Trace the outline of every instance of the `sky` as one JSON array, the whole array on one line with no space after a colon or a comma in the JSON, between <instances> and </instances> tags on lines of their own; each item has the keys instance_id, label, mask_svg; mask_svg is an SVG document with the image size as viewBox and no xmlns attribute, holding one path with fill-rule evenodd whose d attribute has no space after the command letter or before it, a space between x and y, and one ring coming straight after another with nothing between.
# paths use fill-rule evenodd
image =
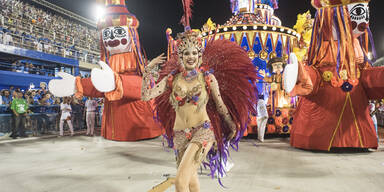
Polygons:
<instances>
[{"instance_id":1,"label":"sky","mask_svg":"<svg viewBox=\"0 0 384 192\"><path fill-rule=\"evenodd\" d=\"M140 22L139 31L140 40L149 59L150 59L166 51L167 43L165 34L165 30L169 27L173 30L174 37L178 32L182 32L183 28L179 22L183 13L181 0L126 0L126 4L128 9L131 13L135 14ZM192 28L200 29L203 24L210 18L217 24L224 24L232 15L229 0L194 0L193 13L191 24ZM281 19L282 25L291 28L296 24L297 14L310 10L313 17L315 13L315 9L311 7L310 0L279 0L279 9L275 10L275 15ZM370 26L372 30L378 57L384 57L384 14L383 7L379 7L379 0L372 0L370 3ZM46 0L78 14L90 19L95 20L95 13L94 8L95 0Z\"/></svg>"}]
</instances>

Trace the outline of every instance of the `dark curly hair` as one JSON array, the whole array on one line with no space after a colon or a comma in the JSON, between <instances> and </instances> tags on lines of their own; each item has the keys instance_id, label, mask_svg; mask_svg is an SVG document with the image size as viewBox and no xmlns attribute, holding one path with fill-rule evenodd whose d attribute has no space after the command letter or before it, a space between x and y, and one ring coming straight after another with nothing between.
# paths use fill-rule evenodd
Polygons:
<instances>
[{"instance_id":1,"label":"dark curly hair","mask_svg":"<svg viewBox=\"0 0 384 192\"><path fill-rule=\"evenodd\" d=\"M271 59L270 59L267 64L267 67L270 73L272 73L273 69L272 71L272 64L275 63L279 62L283 63L283 68L285 68L286 64L285 60L281 57L275 57Z\"/></svg>"}]
</instances>

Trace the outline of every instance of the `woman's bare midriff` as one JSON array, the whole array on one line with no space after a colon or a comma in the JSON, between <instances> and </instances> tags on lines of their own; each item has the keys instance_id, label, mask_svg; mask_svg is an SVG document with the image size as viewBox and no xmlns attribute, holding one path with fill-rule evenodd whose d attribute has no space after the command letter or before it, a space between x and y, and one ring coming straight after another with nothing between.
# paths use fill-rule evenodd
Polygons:
<instances>
[{"instance_id":1,"label":"woman's bare midriff","mask_svg":"<svg viewBox=\"0 0 384 192\"><path fill-rule=\"evenodd\" d=\"M176 117L175 121L174 128L175 131L182 130L200 125L206 121L209 121L209 117L206 110L206 106L202 106L200 109L195 105L188 103L183 106L180 106L176 111Z\"/></svg>"}]
</instances>

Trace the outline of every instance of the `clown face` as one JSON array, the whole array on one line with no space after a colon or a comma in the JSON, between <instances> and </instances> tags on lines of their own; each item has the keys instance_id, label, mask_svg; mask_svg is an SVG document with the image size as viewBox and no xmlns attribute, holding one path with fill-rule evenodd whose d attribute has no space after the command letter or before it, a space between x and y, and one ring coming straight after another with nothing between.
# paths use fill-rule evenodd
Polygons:
<instances>
[{"instance_id":1,"label":"clown face","mask_svg":"<svg viewBox=\"0 0 384 192\"><path fill-rule=\"evenodd\" d=\"M277 74L281 74L283 72L284 68L283 63L281 62L275 62L273 63L272 64L272 73Z\"/></svg>"},{"instance_id":2,"label":"clown face","mask_svg":"<svg viewBox=\"0 0 384 192\"><path fill-rule=\"evenodd\" d=\"M104 28L102 31L102 35L103 43L108 52L112 55L120 53L130 52L132 51L131 40L131 39L129 35L128 28L127 26L114 26L116 27L112 27Z\"/></svg>"},{"instance_id":3,"label":"clown face","mask_svg":"<svg viewBox=\"0 0 384 192\"><path fill-rule=\"evenodd\" d=\"M368 28L369 24L369 8L368 3L354 3L348 5L348 9L350 14L352 26L353 34L356 38L357 37L363 34L366 29Z\"/></svg>"}]
</instances>

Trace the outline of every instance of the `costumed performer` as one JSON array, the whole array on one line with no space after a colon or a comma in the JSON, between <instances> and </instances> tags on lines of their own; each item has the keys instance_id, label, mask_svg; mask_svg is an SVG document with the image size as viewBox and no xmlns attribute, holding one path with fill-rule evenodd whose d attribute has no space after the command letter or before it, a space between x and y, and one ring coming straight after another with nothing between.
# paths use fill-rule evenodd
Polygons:
<instances>
[{"instance_id":1,"label":"costumed performer","mask_svg":"<svg viewBox=\"0 0 384 192\"><path fill-rule=\"evenodd\" d=\"M375 130L369 111L368 100L381 99L384 94L384 82L379 80L384 78L384 67L371 67L367 57L369 41L371 41L373 53L374 49L371 33L368 26L369 20L369 0L312 0L312 4L317 10L314 23L312 37L308 55L308 62L305 67L302 63L287 65L284 75L285 90L292 96L299 95L300 99L293 121L290 143L293 147L318 150L331 150L331 148L378 148ZM297 84L292 83L298 78Z\"/></svg>"},{"instance_id":2,"label":"costumed performer","mask_svg":"<svg viewBox=\"0 0 384 192\"><path fill-rule=\"evenodd\" d=\"M192 0L183 0L184 14L182 21L186 31L178 35L176 47L177 51L163 66L161 71L159 65L163 63L166 57L160 56L151 61L144 71L142 90L142 100L149 100L155 98L155 114L165 129L169 147L176 149L177 170L175 184L177 192L184 192L189 191L193 192L200 191L197 169L207 155L208 162L204 162L204 166L209 166L211 178L217 173L219 181L225 174L225 166L229 153L229 146L238 147L238 143L245 130L250 111L256 113L253 107L257 100L257 91L255 86L256 72L251 61L245 51L235 43L227 40L218 40L209 42L203 52L201 34L191 30L189 23Z\"/></svg>"},{"instance_id":3,"label":"costumed performer","mask_svg":"<svg viewBox=\"0 0 384 192\"><path fill-rule=\"evenodd\" d=\"M155 98L156 112L160 121L166 130L166 137L170 146L175 148L177 152L177 170L175 186L177 192L192 191L199 191L199 185L197 169L207 154L209 160L207 164L211 169L211 177L217 170L219 179L224 175L224 166L229 153L227 143L231 140L236 145L245 129L248 118L248 113L257 100L256 88L249 81L254 82L256 78L256 72L249 58L243 49L234 43L226 40L217 40L209 43L203 54L201 41L198 32L187 30L178 36L177 54L164 64L162 71L157 71L157 66L166 60L162 55L154 59L145 69L142 90L142 100L149 100ZM155 82L153 76L160 76L159 81Z\"/></svg>"},{"instance_id":4,"label":"costumed performer","mask_svg":"<svg viewBox=\"0 0 384 192\"><path fill-rule=\"evenodd\" d=\"M148 101L141 101L142 70L146 61L141 50L137 29L139 22L135 16L128 11L125 5L125 1L114 1L106 1L106 15L98 21L98 28L100 32L100 39L101 61L99 63L102 69L93 69L91 73L91 78L86 78L74 77L68 74L62 73L58 74L64 79L50 81L49 85L49 89L56 97L68 96L74 94L78 97L86 96L91 97L104 97L104 106L101 135L107 139L119 141L134 141L149 138L153 138L161 135L161 128L154 122L152 110L152 102Z\"/></svg>"}]
</instances>

